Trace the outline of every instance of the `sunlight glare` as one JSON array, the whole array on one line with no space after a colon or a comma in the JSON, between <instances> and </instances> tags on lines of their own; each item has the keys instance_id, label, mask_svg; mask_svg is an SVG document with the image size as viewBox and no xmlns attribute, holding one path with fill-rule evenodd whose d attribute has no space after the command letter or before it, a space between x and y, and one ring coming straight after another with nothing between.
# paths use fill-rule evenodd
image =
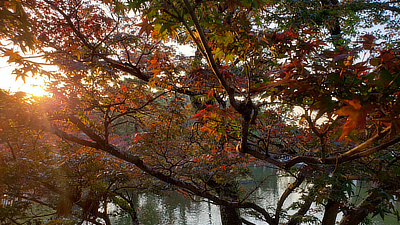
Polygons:
<instances>
[{"instance_id":1,"label":"sunlight glare","mask_svg":"<svg viewBox=\"0 0 400 225\"><path fill-rule=\"evenodd\" d=\"M21 91L25 92L34 96L35 96L39 97L44 96L49 94L42 88L42 86L34 84L29 85L25 84L19 88L19 91Z\"/></svg>"},{"instance_id":2,"label":"sunlight glare","mask_svg":"<svg viewBox=\"0 0 400 225\"><path fill-rule=\"evenodd\" d=\"M34 78L30 77L26 77L25 83L21 78L16 80L16 76L12 74L14 67L7 64L6 59L4 58L0 58L0 89L2 89L13 92L19 92L17 91L25 92L34 96L39 96L37 97L43 96L49 94L44 90L45 82L44 78L37 76Z\"/></svg>"}]
</instances>

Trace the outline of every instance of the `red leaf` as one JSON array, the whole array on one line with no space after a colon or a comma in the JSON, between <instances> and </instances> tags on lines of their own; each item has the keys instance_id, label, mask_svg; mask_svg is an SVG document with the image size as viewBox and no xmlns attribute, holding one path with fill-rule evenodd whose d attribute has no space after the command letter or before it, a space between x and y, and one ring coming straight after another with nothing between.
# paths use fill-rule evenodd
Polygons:
<instances>
[{"instance_id":1,"label":"red leaf","mask_svg":"<svg viewBox=\"0 0 400 225\"><path fill-rule=\"evenodd\" d=\"M308 29L306 30L302 30L302 33L305 34L314 34L319 33L319 32L311 30L312 29Z\"/></svg>"},{"instance_id":2,"label":"red leaf","mask_svg":"<svg viewBox=\"0 0 400 225\"><path fill-rule=\"evenodd\" d=\"M329 46L323 41L321 40L318 40L314 41L311 43L317 46L321 46L321 45L325 46Z\"/></svg>"},{"instance_id":3,"label":"red leaf","mask_svg":"<svg viewBox=\"0 0 400 225\"><path fill-rule=\"evenodd\" d=\"M126 86L127 85L122 85L120 89L122 92L127 92L128 90Z\"/></svg>"},{"instance_id":4,"label":"red leaf","mask_svg":"<svg viewBox=\"0 0 400 225\"><path fill-rule=\"evenodd\" d=\"M198 112L198 113L193 116L192 119L197 119L204 118L212 108L216 107L216 106L215 102L214 104L211 104L207 105L206 103L206 107Z\"/></svg>"}]
</instances>

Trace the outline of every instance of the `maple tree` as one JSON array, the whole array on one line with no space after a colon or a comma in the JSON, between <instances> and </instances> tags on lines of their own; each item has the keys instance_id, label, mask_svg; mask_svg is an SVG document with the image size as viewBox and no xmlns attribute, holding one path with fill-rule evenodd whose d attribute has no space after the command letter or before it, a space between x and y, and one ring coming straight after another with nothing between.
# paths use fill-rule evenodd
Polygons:
<instances>
[{"instance_id":1,"label":"maple tree","mask_svg":"<svg viewBox=\"0 0 400 225\"><path fill-rule=\"evenodd\" d=\"M335 224L339 212L344 212L340 224L359 224L369 215L396 213L393 202L398 194L399 175L398 148L400 123L399 86L400 67L398 33L399 2L351 1L322 0L318 1L279 1L269 0L201 1L178 0L158 1L69 1L32 0L28 1L6 1L0 5L2 10L18 14L4 21L12 28L1 33L3 39L29 33L31 39L15 39L15 46L33 49L50 65L58 65L59 72L47 71L41 65L6 45L0 47L11 63L17 64L16 76L23 78L31 74L51 77L48 90L52 97L42 108L45 117L36 119L49 125L42 130L48 135L54 134L66 142L78 144L83 148L94 149L115 157L108 159L135 166L142 171L189 195L199 196L221 206L222 224L252 224L242 218L238 209L246 209L269 224L298 224L305 221L313 203L323 208L321 224ZM238 178L247 176L249 163L269 163L293 176L295 180L285 191L273 210L262 207L249 200L238 182ZM363 200L357 203L352 202L354 195L352 183L355 179L374 183ZM299 189L304 189L304 196L292 205L296 213L286 214L283 205L289 195ZM197 53L193 56L179 55L170 42L191 45ZM384 33L362 34L360 29L367 28L373 24L386 28ZM116 140L123 139L126 145L119 145ZM114 169L122 169L116 163Z\"/></svg>"},{"instance_id":2,"label":"maple tree","mask_svg":"<svg viewBox=\"0 0 400 225\"><path fill-rule=\"evenodd\" d=\"M149 189L143 188L143 184L135 182L146 177L135 169L126 165L122 166L121 162L111 159L106 155L62 141L46 133L43 124L38 124L42 107L37 106L43 100L37 99L29 104L25 101L30 98L22 93L11 94L1 91L1 128L0 143L3 150L0 156L0 174L1 193L0 220L2 224L74 224L88 221L94 224L111 224L110 217L118 212L109 211L108 203L113 203L121 209L121 213L126 212L131 218L132 224L139 224L136 208L133 204L131 193L139 193Z\"/></svg>"}]
</instances>

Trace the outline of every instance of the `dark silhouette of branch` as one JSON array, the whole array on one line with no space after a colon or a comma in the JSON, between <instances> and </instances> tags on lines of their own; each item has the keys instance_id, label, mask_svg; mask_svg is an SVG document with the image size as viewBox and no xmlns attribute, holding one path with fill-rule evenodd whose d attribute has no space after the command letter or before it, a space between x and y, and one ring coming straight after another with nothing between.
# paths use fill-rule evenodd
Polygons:
<instances>
[{"instance_id":1,"label":"dark silhouette of branch","mask_svg":"<svg viewBox=\"0 0 400 225\"><path fill-rule=\"evenodd\" d=\"M279 221L279 215L281 211L283 205L288 196L298 187L301 185L305 178L305 176L301 173L299 173L299 174L295 181L290 185L289 186L281 196L277 204L277 206L275 212L275 219L278 225Z\"/></svg>"},{"instance_id":2,"label":"dark silhouette of branch","mask_svg":"<svg viewBox=\"0 0 400 225\"><path fill-rule=\"evenodd\" d=\"M253 203L249 202L235 202L222 199L204 190L200 189L192 183L183 181L173 177L165 174L146 164L140 157L133 155L118 148L108 143L83 123L75 116L70 116L69 120L74 124L95 143L80 139L64 132L60 132L55 129L55 134L62 138L90 147L106 152L118 158L135 165L140 169L150 175L160 180L173 185L181 188L189 192L198 196L203 197L210 200L218 205L223 205L232 208L250 208L260 213L264 216L266 221L270 223L270 222L274 221L267 211L261 207Z\"/></svg>"}]
</instances>

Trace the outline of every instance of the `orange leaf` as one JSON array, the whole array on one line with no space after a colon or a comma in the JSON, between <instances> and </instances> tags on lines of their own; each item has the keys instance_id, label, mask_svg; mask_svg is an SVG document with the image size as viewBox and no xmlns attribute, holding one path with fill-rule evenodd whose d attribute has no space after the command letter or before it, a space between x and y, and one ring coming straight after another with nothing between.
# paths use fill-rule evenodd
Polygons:
<instances>
[{"instance_id":1,"label":"orange leaf","mask_svg":"<svg viewBox=\"0 0 400 225\"><path fill-rule=\"evenodd\" d=\"M122 85L120 89L122 92L127 92L128 90L126 86L127 85Z\"/></svg>"},{"instance_id":2,"label":"orange leaf","mask_svg":"<svg viewBox=\"0 0 400 225\"><path fill-rule=\"evenodd\" d=\"M361 106L359 99L355 98L352 100L343 100L347 105L336 111L336 115L341 116L348 116L346 123L345 123L343 128L343 132L339 139L340 140L342 139L358 126L361 129L365 127L367 114L374 109L374 105L369 105Z\"/></svg>"},{"instance_id":3,"label":"orange leaf","mask_svg":"<svg viewBox=\"0 0 400 225\"><path fill-rule=\"evenodd\" d=\"M193 119L198 119L202 118L206 115L206 111L207 110L203 109L201 110L196 114L191 118Z\"/></svg>"}]
</instances>

